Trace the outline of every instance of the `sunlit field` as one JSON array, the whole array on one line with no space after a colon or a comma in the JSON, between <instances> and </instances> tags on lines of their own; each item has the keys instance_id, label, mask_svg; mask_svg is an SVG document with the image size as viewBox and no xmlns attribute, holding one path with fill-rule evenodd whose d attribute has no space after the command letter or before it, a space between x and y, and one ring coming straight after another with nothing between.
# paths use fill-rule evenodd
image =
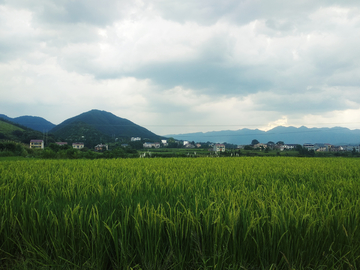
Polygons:
<instances>
[{"instance_id":1,"label":"sunlit field","mask_svg":"<svg viewBox=\"0 0 360 270\"><path fill-rule=\"evenodd\" d=\"M251 157L234 158L196 158L77 160L26 160L0 162L0 269L252 269L360 269L360 159L321 158Z\"/></svg>"}]
</instances>

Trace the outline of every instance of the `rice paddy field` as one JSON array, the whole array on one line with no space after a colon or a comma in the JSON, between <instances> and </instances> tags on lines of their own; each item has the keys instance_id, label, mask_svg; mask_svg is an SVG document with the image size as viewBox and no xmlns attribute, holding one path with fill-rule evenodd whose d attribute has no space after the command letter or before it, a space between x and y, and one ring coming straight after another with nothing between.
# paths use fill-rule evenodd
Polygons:
<instances>
[{"instance_id":1,"label":"rice paddy field","mask_svg":"<svg viewBox=\"0 0 360 270\"><path fill-rule=\"evenodd\" d=\"M0 161L0 269L250 269L360 269L360 159L321 158L251 157L234 158L189 158L86 160L40 160Z\"/></svg>"}]
</instances>

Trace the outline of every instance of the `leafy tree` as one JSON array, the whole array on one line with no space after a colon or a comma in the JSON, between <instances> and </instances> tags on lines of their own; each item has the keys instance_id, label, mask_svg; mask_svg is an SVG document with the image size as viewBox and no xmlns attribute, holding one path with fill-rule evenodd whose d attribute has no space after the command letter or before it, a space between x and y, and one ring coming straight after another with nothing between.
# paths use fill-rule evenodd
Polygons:
<instances>
[{"instance_id":1,"label":"leafy tree","mask_svg":"<svg viewBox=\"0 0 360 270\"><path fill-rule=\"evenodd\" d=\"M279 141L275 144L280 145L284 145L284 142L283 141Z\"/></svg>"},{"instance_id":2,"label":"leafy tree","mask_svg":"<svg viewBox=\"0 0 360 270\"><path fill-rule=\"evenodd\" d=\"M143 147L143 142L141 141L132 141L128 143L131 147L131 148L136 149L142 149Z\"/></svg>"},{"instance_id":3,"label":"leafy tree","mask_svg":"<svg viewBox=\"0 0 360 270\"><path fill-rule=\"evenodd\" d=\"M47 159L56 158L56 152L49 148L45 149L40 153L43 155L40 155L44 158L49 158Z\"/></svg>"},{"instance_id":4,"label":"leafy tree","mask_svg":"<svg viewBox=\"0 0 360 270\"><path fill-rule=\"evenodd\" d=\"M255 145L260 143L259 142L257 139L253 139L251 143L251 145Z\"/></svg>"},{"instance_id":5,"label":"leafy tree","mask_svg":"<svg viewBox=\"0 0 360 270\"><path fill-rule=\"evenodd\" d=\"M244 150L253 150L254 148L252 146L248 145L247 144L244 148Z\"/></svg>"},{"instance_id":6,"label":"leafy tree","mask_svg":"<svg viewBox=\"0 0 360 270\"><path fill-rule=\"evenodd\" d=\"M301 145L296 145L295 150L299 152L300 154L302 152L303 148Z\"/></svg>"},{"instance_id":7,"label":"leafy tree","mask_svg":"<svg viewBox=\"0 0 360 270\"><path fill-rule=\"evenodd\" d=\"M59 151L61 146L57 144L53 143L52 142L49 146L50 149L56 153Z\"/></svg>"},{"instance_id":8,"label":"leafy tree","mask_svg":"<svg viewBox=\"0 0 360 270\"><path fill-rule=\"evenodd\" d=\"M78 150L77 150L73 148L70 148L66 150L66 154L67 158L73 159L77 158L78 155L77 154Z\"/></svg>"}]
</instances>

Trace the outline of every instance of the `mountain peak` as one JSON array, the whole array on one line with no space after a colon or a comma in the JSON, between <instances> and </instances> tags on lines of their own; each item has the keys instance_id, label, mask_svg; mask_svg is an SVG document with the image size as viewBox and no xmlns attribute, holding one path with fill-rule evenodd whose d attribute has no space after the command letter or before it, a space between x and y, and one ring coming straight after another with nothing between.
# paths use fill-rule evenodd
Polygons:
<instances>
[{"instance_id":1,"label":"mountain peak","mask_svg":"<svg viewBox=\"0 0 360 270\"><path fill-rule=\"evenodd\" d=\"M80 136L79 131L80 126L83 133L92 128L92 135L96 129L99 139L107 136L107 138L125 138L136 137L147 138L153 140L159 140L161 137L153 133L145 128L138 125L124 118L121 118L109 112L95 109L89 111L68 119L63 122L50 131L56 135L65 139L72 137L76 137ZM75 128L76 125L79 128ZM76 136L72 135L76 133Z\"/></svg>"}]
</instances>

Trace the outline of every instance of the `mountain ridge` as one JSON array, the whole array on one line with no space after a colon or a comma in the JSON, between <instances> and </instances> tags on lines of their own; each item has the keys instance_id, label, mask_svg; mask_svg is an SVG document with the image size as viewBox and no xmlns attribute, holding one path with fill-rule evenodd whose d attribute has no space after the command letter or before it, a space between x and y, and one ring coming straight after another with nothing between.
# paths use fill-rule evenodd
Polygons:
<instances>
[{"instance_id":1,"label":"mountain ridge","mask_svg":"<svg viewBox=\"0 0 360 270\"><path fill-rule=\"evenodd\" d=\"M56 125L41 117L37 116L31 116L27 115L13 118L6 116L8 115L0 114L0 119L2 118L4 119L12 122L41 132L45 132L51 130Z\"/></svg>"},{"instance_id":2,"label":"mountain ridge","mask_svg":"<svg viewBox=\"0 0 360 270\"><path fill-rule=\"evenodd\" d=\"M55 125L43 118L36 116L23 116L12 118L0 113L0 118L43 132L49 131L58 137L70 141L81 141L85 136L93 143L91 144L114 140L116 138L125 138L136 137L147 138L150 140L159 140L166 137L172 137L176 139L200 142L225 142L233 144L250 144L253 139L256 139L263 143L270 141L282 141L289 144L318 143L345 144L360 144L360 129L350 130L349 128L339 127L309 128L305 126L296 127L292 126L278 126L267 131L245 128L237 130L229 130L175 134L160 136L138 125L127 119L119 117L109 112L94 109L89 111L67 119L58 125ZM32 127L30 122L33 120L38 120L45 124L51 124L52 129L37 126L37 128ZM12 120L17 118L18 122Z\"/></svg>"},{"instance_id":3,"label":"mountain ridge","mask_svg":"<svg viewBox=\"0 0 360 270\"><path fill-rule=\"evenodd\" d=\"M62 138L66 141L84 140L85 142L91 141L90 145L93 145L97 140L97 143L113 140L116 138L125 138L130 139L130 137L137 137L146 138L152 140L158 140L162 137L150 131L143 127L138 125L127 119L119 117L109 112L94 109L68 119L51 129L50 132L57 136Z\"/></svg>"},{"instance_id":4,"label":"mountain ridge","mask_svg":"<svg viewBox=\"0 0 360 270\"><path fill-rule=\"evenodd\" d=\"M284 141L285 143L294 144L315 143L319 142L335 144L360 144L360 129L351 130L343 127L323 128L308 128L304 126L298 127L288 126L290 127L278 126L268 131L264 131L257 129L252 130L247 128L236 130L231 130L217 131L175 134L166 135L166 137L172 137L176 139L204 142L209 141L217 142L221 143L225 142L235 144L250 144L254 138L263 143L267 143L269 141Z\"/></svg>"}]
</instances>

